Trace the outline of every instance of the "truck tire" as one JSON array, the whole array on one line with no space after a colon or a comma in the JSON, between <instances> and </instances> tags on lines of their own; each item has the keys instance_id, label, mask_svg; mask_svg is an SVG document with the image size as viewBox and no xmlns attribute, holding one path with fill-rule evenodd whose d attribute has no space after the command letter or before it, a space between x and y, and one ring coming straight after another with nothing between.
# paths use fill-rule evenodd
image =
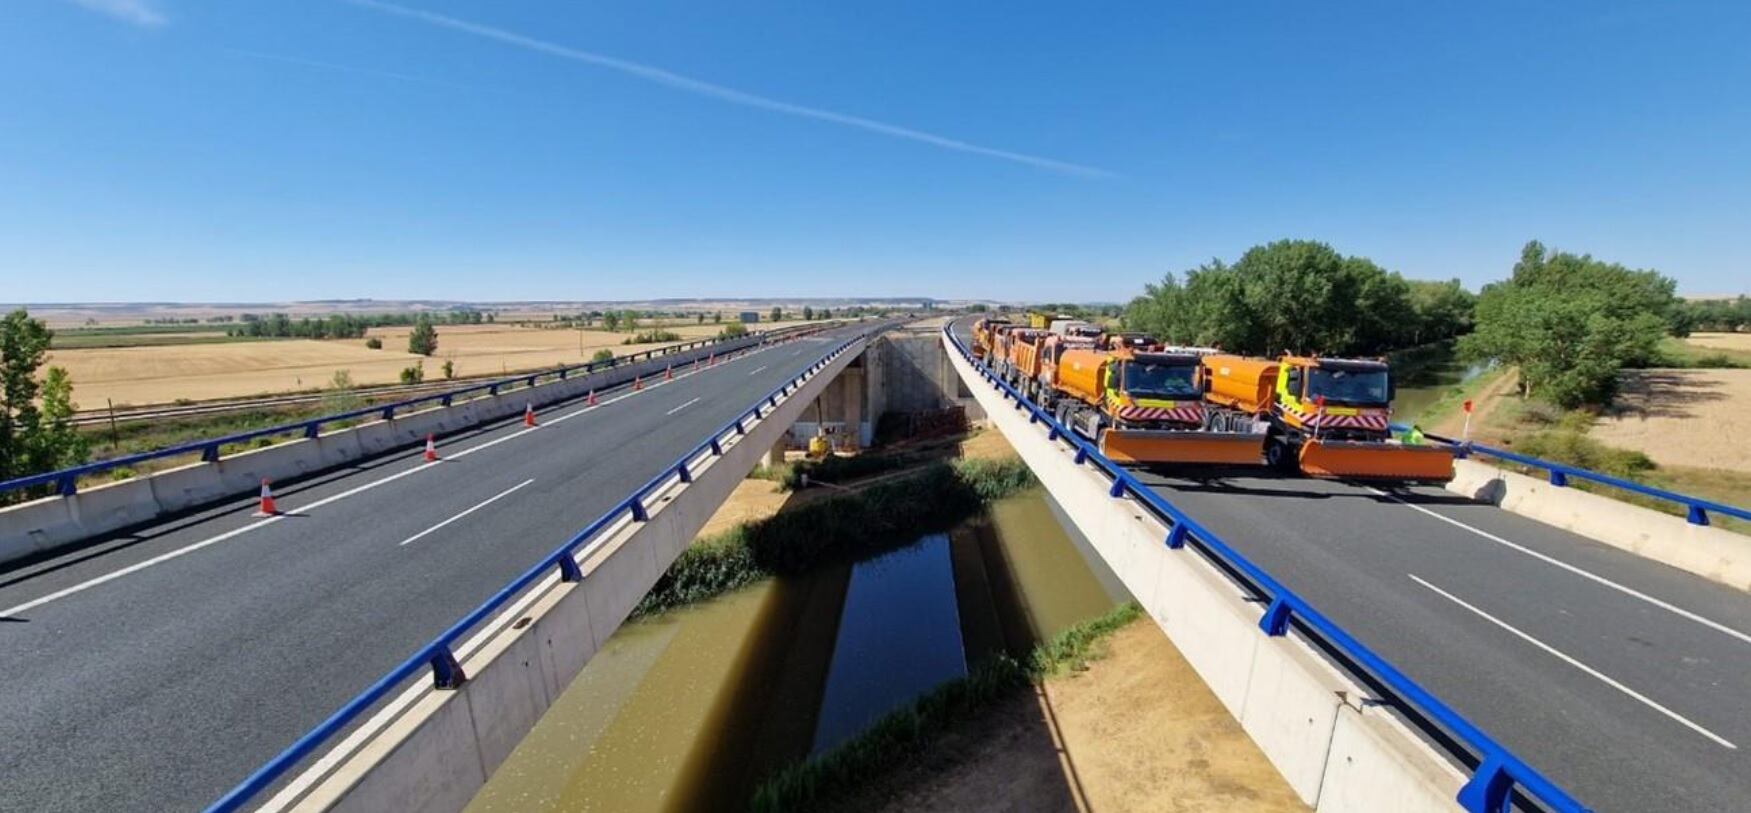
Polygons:
<instances>
[{"instance_id":1,"label":"truck tire","mask_svg":"<svg viewBox=\"0 0 1751 813\"><path fill-rule=\"evenodd\" d=\"M1268 467L1280 472L1292 473L1298 470L1298 459L1295 446L1287 439L1281 436L1273 436L1267 440L1265 448L1265 460Z\"/></svg>"}]
</instances>

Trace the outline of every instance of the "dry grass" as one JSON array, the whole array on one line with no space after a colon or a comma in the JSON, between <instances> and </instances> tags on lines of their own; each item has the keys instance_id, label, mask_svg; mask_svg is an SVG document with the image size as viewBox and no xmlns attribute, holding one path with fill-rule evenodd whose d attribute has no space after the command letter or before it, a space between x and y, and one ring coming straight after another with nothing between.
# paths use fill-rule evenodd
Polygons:
<instances>
[{"instance_id":1,"label":"dry grass","mask_svg":"<svg viewBox=\"0 0 1751 813\"><path fill-rule=\"evenodd\" d=\"M396 383L400 370L420 361L420 357L404 352L410 327L374 328L369 335L383 339L384 350L368 350L363 339L315 341L307 340L144 347L71 349L50 352L50 363L68 368L75 382L75 400L88 409L103 406L107 397L117 404L146 405L185 399L203 400L300 391L324 387L336 370L348 370L357 385ZM630 334L583 330L580 354L580 331L492 325L438 326L439 352L424 363L428 380L438 378L444 360L454 360L457 376L477 376L529 370L587 361L596 350L606 347L621 355L661 346L656 344L624 346L619 343ZM708 324L667 327L687 340L714 336L722 326ZM763 323L755 327L765 330L797 323Z\"/></svg>"},{"instance_id":2,"label":"dry grass","mask_svg":"<svg viewBox=\"0 0 1751 813\"><path fill-rule=\"evenodd\" d=\"M1587 434L1606 445L1640 451L1660 465L1751 472L1751 369L1626 370L1623 374L1623 391L1609 412L1598 420Z\"/></svg>"},{"instance_id":3,"label":"dry grass","mask_svg":"<svg viewBox=\"0 0 1751 813\"><path fill-rule=\"evenodd\" d=\"M1714 349L1751 351L1751 333L1694 333L1685 339L1686 343L1696 346Z\"/></svg>"}]
</instances>

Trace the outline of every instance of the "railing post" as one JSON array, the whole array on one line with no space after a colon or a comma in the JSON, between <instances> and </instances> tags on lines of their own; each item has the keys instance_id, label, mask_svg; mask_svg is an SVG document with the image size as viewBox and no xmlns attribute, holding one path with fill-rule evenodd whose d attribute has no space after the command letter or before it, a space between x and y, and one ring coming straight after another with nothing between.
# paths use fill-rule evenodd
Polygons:
<instances>
[{"instance_id":1,"label":"railing post","mask_svg":"<svg viewBox=\"0 0 1751 813\"><path fill-rule=\"evenodd\" d=\"M1115 498L1123 496L1126 486L1125 481L1116 475L1109 490L1109 496Z\"/></svg>"},{"instance_id":2,"label":"railing post","mask_svg":"<svg viewBox=\"0 0 1751 813\"><path fill-rule=\"evenodd\" d=\"M1087 461L1088 457L1087 449L1084 445L1078 444L1076 450L1073 461L1074 465L1082 465Z\"/></svg>"},{"instance_id":3,"label":"railing post","mask_svg":"<svg viewBox=\"0 0 1751 813\"><path fill-rule=\"evenodd\" d=\"M453 400L453 394L446 393L440 400L441 406L446 407L452 406Z\"/></svg>"},{"instance_id":4,"label":"railing post","mask_svg":"<svg viewBox=\"0 0 1751 813\"><path fill-rule=\"evenodd\" d=\"M746 435L746 429L743 423L744 418L738 418L734 424L737 435Z\"/></svg>"},{"instance_id":5,"label":"railing post","mask_svg":"<svg viewBox=\"0 0 1751 813\"><path fill-rule=\"evenodd\" d=\"M692 477L688 469L687 461L683 460L678 463L675 470L681 483L692 483Z\"/></svg>"},{"instance_id":6,"label":"railing post","mask_svg":"<svg viewBox=\"0 0 1751 813\"><path fill-rule=\"evenodd\" d=\"M218 462L220 455L220 449L219 444L213 443L204 447L202 453L202 462Z\"/></svg>"},{"instance_id":7,"label":"railing post","mask_svg":"<svg viewBox=\"0 0 1751 813\"><path fill-rule=\"evenodd\" d=\"M1549 483L1554 486L1560 487L1564 487L1568 486L1568 482L1566 474L1559 470L1553 468L1550 472L1549 477Z\"/></svg>"},{"instance_id":8,"label":"railing post","mask_svg":"<svg viewBox=\"0 0 1751 813\"><path fill-rule=\"evenodd\" d=\"M1167 536L1165 542L1167 548L1177 550L1183 548L1188 534L1184 521L1176 521Z\"/></svg>"},{"instance_id":9,"label":"railing post","mask_svg":"<svg viewBox=\"0 0 1751 813\"><path fill-rule=\"evenodd\" d=\"M1281 595L1273 598L1265 613L1259 621L1260 628L1269 636L1281 636L1286 633L1291 613L1291 609Z\"/></svg>"},{"instance_id":10,"label":"railing post","mask_svg":"<svg viewBox=\"0 0 1751 813\"><path fill-rule=\"evenodd\" d=\"M711 451L714 456L720 456L723 454L719 438L715 436L710 440L710 447Z\"/></svg>"},{"instance_id":11,"label":"railing post","mask_svg":"<svg viewBox=\"0 0 1751 813\"><path fill-rule=\"evenodd\" d=\"M393 405L382 408L380 415L385 420L392 420L394 417L394 413L395 407Z\"/></svg>"},{"instance_id":12,"label":"railing post","mask_svg":"<svg viewBox=\"0 0 1751 813\"><path fill-rule=\"evenodd\" d=\"M640 523L647 522L649 518L646 510L642 502L642 495L635 494L628 502L628 507L634 521Z\"/></svg>"},{"instance_id":13,"label":"railing post","mask_svg":"<svg viewBox=\"0 0 1751 813\"><path fill-rule=\"evenodd\" d=\"M320 421L313 421L305 425L303 436L307 439L314 439L318 437L319 433Z\"/></svg>"},{"instance_id":14,"label":"railing post","mask_svg":"<svg viewBox=\"0 0 1751 813\"><path fill-rule=\"evenodd\" d=\"M1060 437L1060 432L1056 424L1050 426L1048 434L1048 442L1056 442Z\"/></svg>"},{"instance_id":15,"label":"railing post","mask_svg":"<svg viewBox=\"0 0 1751 813\"><path fill-rule=\"evenodd\" d=\"M455 657L449 646L445 645L432 655L430 662L433 671L434 687L440 689L458 689L467 679L466 674Z\"/></svg>"},{"instance_id":16,"label":"railing post","mask_svg":"<svg viewBox=\"0 0 1751 813\"><path fill-rule=\"evenodd\" d=\"M1513 779L1506 772L1499 757L1494 755L1488 755L1457 794L1457 800L1462 808L1473 813L1505 813L1510 809L1509 805L1512 795Z\"/></svg>"},{"instance_id":17,"label":"railing post","mask_svg":"<svg viewBox=\"0 0 1751 813\"><path fill-rule=\"evenodd\" d=\"M561 574L562 582L579 582L583 581L583 575L571 551L562 552L558 563Z\"/></svg>"},{"instance_id":18,"label":"railing post","mask_svg":"<svg viewBox=\"0 0 1751 813\"><path fill-rule=\"evenodd\" d=\"M1689 504L1687 514L1687 521L1691 524L1695 525L1706 526L1710 524L1709 518L1705 509L1699 505L1693 504Z\"/></svg>"},{"instance_id":19,"label":"railing post","mask_svg":"<svg viewBox=\"0 0 1751 813\"><path fill-rule=\"evenodd\" d=\"M58 479L57 484L57 490L60 496L67 497L74 496L77 492L77 475L67 474Z\"/></svg>"},{"instance_id":20,"label":"railing post","mask_svg":"<svg viewBox=\"0 0 1751 813\"><path fill-rule=\"evenodd\" d=\"M496 397L499 393L499 383L494 383L489 386L489 394Z\"/></svg>"}]
</instances>

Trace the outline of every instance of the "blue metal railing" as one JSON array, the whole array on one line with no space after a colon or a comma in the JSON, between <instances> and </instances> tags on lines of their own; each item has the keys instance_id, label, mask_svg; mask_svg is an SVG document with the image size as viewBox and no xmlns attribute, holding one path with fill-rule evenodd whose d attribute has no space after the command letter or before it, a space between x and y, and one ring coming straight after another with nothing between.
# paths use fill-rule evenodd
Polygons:
<instances>
[{"instance_id":1,"label":"blue metal railing","mask_svg":"<svg viewBox=\"0 0 1751 813\"><path fill-rule=\"evenodd\" d=\"M1129 471L1103 456L1093 444L1078 436L976 359L952 331L952 321L943 332L960 354L1018 410L1027 410L1030 424L1045 424L1049 440L1065 443L1075 451L1074 461L1079 465L1091 464L1112 481L1108 494L1114 498L1132 497L1170 528L1163 543L1170 549L1182 549L1189 543L1238 574L1269 603L1258 625L1267 636L1285 635L1292 620L1308 635L1321 639L1411 709L1471 750L1478 763L1456 798L1462 807L1473 813L1501 813L1510 809L1517 788L1558 813L1580 813L1587 810L1582 804L1322 614L1311 605L1143 483Z\"/></svg>"},{"instance_id":2,"label":"blue metal railing","mask_svg":"<svg viewBox=\"0 0 1751 813\"><path fill-rule=\"evenodd\" d=\"M645 498L674 480L689 483L698 461L721 455L727 438L746 434L748 421L760 419L777 407L778 399L790 395L856 343L882 328L878 326L835 346L797 376L761 398L735 418L496 593L375 682L206 809L208 813L222 813L239 810L334 735L346 728L396 687L426 668L431 668L435 688L454 689L467 680L453 649L466 633L547 574L557 571L562 581L578 582L584 579L575 554L610 526L626 517L638 524L649 520Z\"/></svg>"},{"instance_id":3,"label":"blue metal railing","mask_svg":"<svg viewBox=\"0 0 1751 813\"><path fill-rule=\"evenodd\" d=\"M0 482L0 493L52 484L60 496L71 496L77 493L78 478L148 461L198 452L205 463L219 460L222 446L297 432L305 438L317 438L323 425L361 417L376 416L388 421L397 414L421 405L435 403L448 407L455 399L482 393L496 395L503 389L520 384L532 388L539 379L565 380L573 372L582 371L587 374L736 339L705 339L601 361L568 366L505 378L409 399L213 438L209 438ZM762 342L810 330L803 327L779 331L756 333L744 337Z\"/></svg>"},{"instance_id":4,"label":"blue metal railing","mask_svg":"<svg viewBox=\"0 0 1751 813\"><path fill-rule=\"evenodd\" d=\"M1560 463L1544 460L1473 442L1429 434L1424 434L1427 438L1451 446L1458 458L1465 458L1475 453L1546 471L1548 482L1557 487L1568 487L1570 478L1593 482L1663 500L1677 503L1685 507L1687 522L1698 525L1709 525L1711 512L1751 521L1751 510L1703 499ZM1397 432L1407 432L1409 428L1395 423L1392 428Z\"/></svg>"}]
</instances>

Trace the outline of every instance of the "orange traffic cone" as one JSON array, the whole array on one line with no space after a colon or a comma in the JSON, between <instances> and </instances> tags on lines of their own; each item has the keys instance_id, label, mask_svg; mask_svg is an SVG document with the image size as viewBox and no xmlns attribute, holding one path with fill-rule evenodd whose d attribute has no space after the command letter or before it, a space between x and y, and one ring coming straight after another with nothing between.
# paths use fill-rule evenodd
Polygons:
<instances>
[{"instance_id":1,"label":"orange traffic cone","mask_svg":"<svg viewBox=\"0 0 1751 813\"><path fill-rule=\"evenodd\" d=\"M708 367L717 365L715 353L713 353L709 356L707 365Z\"/></svg>"},{"instance_id":2,"label":"orange traffic cone","mask_svg":"<svg viewBox=\"0 0 1751 813\"><path fill-rule=\"evenodd\" d=\"M259 501L259 509L256 516L272 516L280 513L277 508L271 490L269 480L264 478L261 482Z\"/></svg>"},{"instance_id":3,"label":"orange traffic cone","mask_svg":"<svg viewBox=\"0 0 1751 813\"><path fill-rule=\"evenodd\" d=\"M673 380L673 369L672 364L666 368L664 380L667 381Z\"/></svg>"},{"instance_id":4,"label":"orange traffic cone","mask_svg":"<svg viewBox=\"0 0 1751 813\"><path fill-rule=\"evenodd\" d=\"M434 436L428 433L424 454L424 460L427 462L435 462L439 460L435 446Z\"/></svg>"},{"instance_id":5,"label":"orange traffic cone","mask_svg":"<svg viewBox=\"0 0 1751 813\"><path fill-rule=\"evenodd\" d=\"M633 387L633 391L642 390L642 378L635 376L635 381Z\"/></svg>"},{"instance_id":6,"label":"orange traffic cone","mask_svg":"<svg viewBox=\"0 0 1751 813\"><path fill-rule=\"evenodd\" d=\"M593 407L598 405L598 402L596 394L593 389L589 391L587 398L587 406Z\"/></svg>"},{"instance_id":7,"label":"orange traffic cone","mask_svg":"<svg viewBox=\"0 0 1751 813\"><path fill-rule=\"evenodd\" d=\"M531 403L526 403L526 409L524 415L523 422L526 427L536 427L535 414Z\"/></svg>"}]
</instances>

